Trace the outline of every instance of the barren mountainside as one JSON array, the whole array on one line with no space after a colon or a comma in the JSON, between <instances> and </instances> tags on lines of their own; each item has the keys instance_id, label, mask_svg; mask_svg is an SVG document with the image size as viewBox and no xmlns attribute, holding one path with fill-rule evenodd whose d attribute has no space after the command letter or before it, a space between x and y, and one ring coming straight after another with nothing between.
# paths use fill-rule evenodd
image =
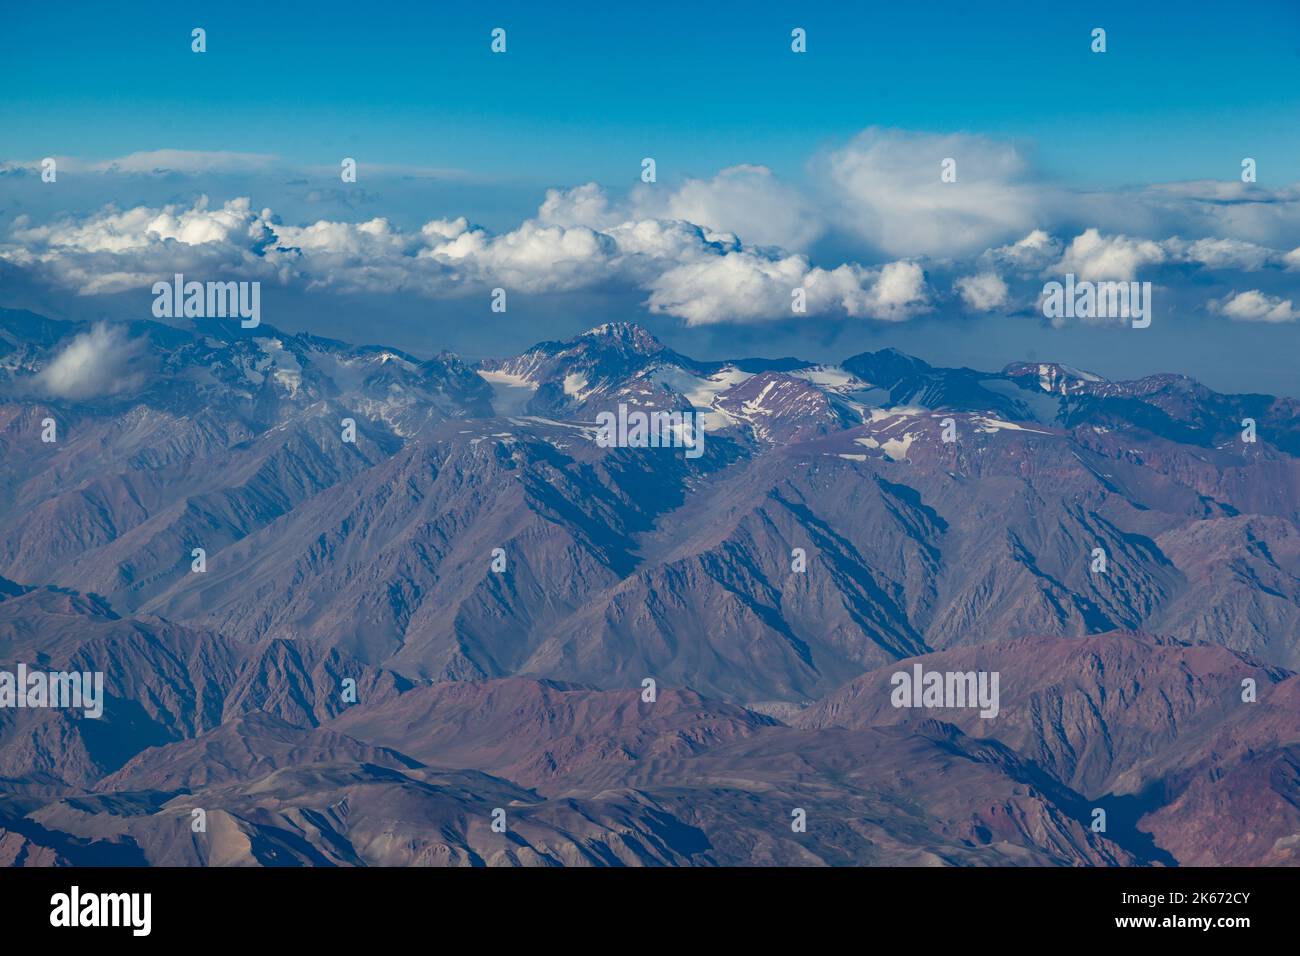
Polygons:
<instances>
[{"instance_id":1,"label":"barren mountainside","mask_svg":"<svg viewBox=\"0 0 1300 956\"><path fill-rule=\"evenodd\" d=\"M1219 394L1178 375L1118 383L1056 364L1013 364L998 372L939 368L889 349L823 364L791 360L698 361L669 350L640 327L619 322L478 365L213 320L183 327L131 322L132 364L105 394L56 397L43 372L85 327L0 309L0 666L104 672L104 716L54 709L0 708L0 861L7 864L322 865L1058 865L1295 864L1300 842L1300 403L1285 397ZM918 664L927 670L1000 674L1000 713L894 706L890 678ZM704 431L700 457L669 447L600 447L597 417L620 406L691 413Z\"/></svg>"}]
</instances>

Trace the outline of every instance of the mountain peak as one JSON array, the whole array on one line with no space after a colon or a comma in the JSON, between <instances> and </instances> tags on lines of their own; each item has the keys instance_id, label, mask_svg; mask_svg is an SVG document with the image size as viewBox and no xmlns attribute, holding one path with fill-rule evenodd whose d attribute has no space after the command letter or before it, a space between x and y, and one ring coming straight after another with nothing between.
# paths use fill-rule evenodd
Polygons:
<instances>
[{"instance_id":1,"label":"mountain peak","mask_svg":"<svg viewBox=\"0 0 1300 956\"><path fill-rule=\"evenodd\" d=\"M591 338L619 344L639 352L652 353L660 351L664 348L655 336L638 324L629 322L608 322L592 328L580 334L577 338Z\"/></svg>"},{"instance_id":2,"label":"mountain peak","mask_svg":"<svg viewBox=\"0 0 1300 956\"><path fill-rule=\"evenodd\" d=\"M1004 367L1003 374L1012 379L1037 378L1039 386L1045 392L1064 394L1080 390L1090 384L1105 384L1107 380L1099 375L1059 363L1014 363Z\"/></svg>"}]
</instances>

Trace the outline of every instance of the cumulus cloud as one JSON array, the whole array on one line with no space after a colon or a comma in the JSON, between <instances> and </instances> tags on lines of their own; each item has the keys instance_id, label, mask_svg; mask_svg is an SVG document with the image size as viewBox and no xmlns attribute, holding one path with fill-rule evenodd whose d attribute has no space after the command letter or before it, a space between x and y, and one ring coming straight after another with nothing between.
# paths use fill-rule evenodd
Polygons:
<instances>
[{"instance_id":1,"label":"cumulus cloud","mask_svg":"<svg viewBox=\"0 0 1300 956\"><path fill-rule=\"evenodd\" d=\"M738 236L679 218L622 218L597 186L549 191L537 216L497 235L462 218L431 220L418 230L400 230L384 217L355 223L322 220L302 226L280 224L269 208L256 213L247 197L214 208L204 196L191 207L105 209L91 216L36 226L20 221L13 231L16 245L0 246L0 257L42 268L86 294L143 286L177 272L219 278L238 276L301 282L306 287L372 292L410 291L433 297L498 286L532 293L565 292L616 282L645 291L648 308L699 323L754 321L789 316L792 290L804 288L808 313L901 321L929 308L923 270L915 263L893 263L870 269L850 262L829 270L813 267L806 257L773 247L744 244Z\"/></svg>"},{"instance_id":2,"label":"cumulus cloud","mask_svg":"<svg viewBox=\"0 0 1300 956\"><path fill-rule=\"evenodd\" d=\"M272 279L277 268L264 254L275 238L268 209L255 214L247 198L236 199L212 209L205 195L190 206L172 205L159 208L140 206L123 211L112 205L82 218L65 218L35 227L24 215L14 219L9 242L0 243L0 258L45 273L49 278L84 295L119 292L149 284L175 272L236 272Z\"/></svg>"},{"instance_id":3,"label":"cumulus cloud","mask_svg":"<svg viewBox=\"0 0 1300 956\"><path fill-rule=\"evenodd\" d=\"M1031 304L1043 278L1072 273L1082 280L1130 280L1159 273L1199 271L1226 292L1236 274L1257 273L1249 282L1264 297L1274 276L1300 267L1300 197L1294 189L1265 190L1253 184L1193 183L1075 194L1035 181L1021 148L968 134L935 135L873 128L810 162L810 185L795 185L760 165L732 166L710 177L643 185L615 194L594 183L548 190L535 214L504 230L490 231L463 217L436 219L410 229L382 216L349 222L350 213L291 225L249 199L119 208L37 223L19 215L0 242L0 257L86 295L145 288L180 271L196 279L253 279L323 290L439 297L475 294L498 286L525 293L553 294L593 289L631 290L651 310L695 324L796 320L802 315L902 321L957 301L972 314ZM253 154L202 154L162 151L117 159L108 175L153 168L233 168L266 160ZM956 182L942 182L941 161L955 160ZM794 289L803 289L807 312L790 309ZM1261 237L1294 237L1280 246Z\"/></svg>"},{"instance_id":4,"label":"cumulus cloud","mask_svg":"<svg viewBox=\"0 0 1300 956\"><path fill-rule=\"evenodd\" d=\"M993 311L1005 305L1009 299L1009 292L1006 282L995 272L986 272L973 275L960 277L954 284L954 288L958 291L964 303L970 310L980 312Z\"/></svg>"},{"instance_id":5,"label":"cumulus cloud","mask_svg":"<svg viewBox=\"0 0 1300 956\"><path fill-rule=\"evenodd\" d=\"M847 263L832 270L811 267L806 257L796 255L773 260L744 250L692 262L669 270L654 279L648 305L652 311L681 316L691 325L778 319L810 315L837 314L888 321L904 321L930 308L923 271L916 263L896 262L875 270ZM792 305L796 291L802 289L806 312L798 314Z\"/></svg>"},{"instance_id":6,"label":"cumulus cloud","mask_svg":"<svg viewBox=\"0 0 1300 956\"><path fill-rule=\"evenodd\" d=\"M98 214L79 220L65 220L32 228L25 223L15 224L14 237L28 244L42 244L56 249L64 248L87 252L120 252L145 248L162 240L173 239L186 245L199 245L210 242L227 242L241 234L251 236L257 233L258 218L252 214L249 199L235 199L216 209L210 209L207 197L202 197L191 207L170 206L157 210L142 206L121 212L111 205Z\"/></svg>"},{"instance_id":7,"label":"cumulus cloud","mask_svg":"<svg viewBox=\"0 0 1300 956\"><path fill-rule=\"evenodd\" d=\"M770 169L755 165L741 165L722 170L711 179L689 179L672 190L643 184L634 191L631 204L634 218L675 219L694 223L714 232L736 234L751 244L777 246L790 251L806 251L826 230L823 218L812 202L796 188L777 179Z\"/></svg>"},{"instance_id":8,"label":"cumulus cloud","mask_svg":"<svg viewBox=\"0 0 1300 956\"><path fill-rule=\"evenodd\" d=\"M144 340L130 340L123 327L99 323L87 332L77 335L37 376L37 383L47 393L59 398L78 399L111 395L137 389L144 379L141 371L131 371L133 362L144 353Z\"/></svg>"},{"instance_id":9,"label":"cumulus cloud","mask_svg":"<svg viewBox=\"0 0 1300 956\"><path fill-rule=\"evenodd\" d=\"M1089 229L1074 238L1066 248L1063 256L1053 271L1062 274L1072 273L1079 279L1093 281L1132 281L1141 267L1165 261L1166 253L1162 246L1155 241L1134 239L1124 236L1102 236L1097 229Z\"/></svg>"},{"instance_id":10,"label":"cumulus cloud","mask_svg":"<svg viewBox=\"0 0 1300 956\"><path fill-rule=\"evenodd\" d=\"M1118 192L1101 192L1082 198L1085 213L1095 225L1108 231L1208 238L1214 237L1240 240L1270 247L1294 247L1300 240L1300 188L1294 185L1272 189L1235 180L1154 184L1141 189Z\"/></svg>"},{"instance_id":11,"label":"cumulus cloud","mask_svg":"<svg viewBox=\"0 0 1300 956\"><path fill-rule=\"evenodd\" d=\"M1106 281L1163 280L1167 285L1178 278L1169 271L1200 270L1208 280L1230 282L1234 276L1267 270L1300 267L1300 257L1237 239L1186 239L1176 236L1159 239L1140 238L1119 234L1108 234L1091 227L1069 238L1056 237L1038 228L1016 242L986 250L966 265L976 267L976 274L955 277L952 287L970 311L992 311L1015 301L1025 306L1041 298L1038 285L1028 280L1060 279L1070 272L1079 280ZM954 266L960 271L961 259Z\"/></svg>"},{"instance_id":12,"label":"cumulus cloud","mask_svg":"<svg viewBox=\"0 0 1300 956\"><path fill-rule=\"evenodd\" d=\"M815 178L826 193L827 207L839 228L891 256L951 256L972 254L1025 233L1037 225L1036 211L1041 202L1041 190L1027 181L1027 163L1017 148L982 137L963 134L938 135L872 128L813 162ZM941 163L946 159L955 160L955 182L942 182Z\"/></svg>"},{"instance_id":13,"label":"cumulus cloud","mask_svg":"<svg viewBox=\"0 0 1300 956\"><path fill-rule=\"evenodd\" d=\"M674 187L666 184L640 184L621 201L614 201L603 188L593 182L569 189L549 189L536 218L547 225L588 227L597 230L608 230L625 224L649 220L687 222L713 234L739 236L751 245L777 247L792 252L803 252L825 232L824 217L802 191L778 179L766 166L742 165L724 169L710 179L688 178Z\"/></svg>"},{"instance_id":14,"label":"cumulus cloud","mask_svg":"<svg viewBox=\"0 0 1300 956\"><path fill-rule=\"evenodd\" d=\"M648 302L651 311L682 316L690 326L732 321L750 321L791 314L791 292L803 284L809 271L806 259L796 256L772 260L741 252L736 254L713 257L692 262L669 269L655 280Z\"/></svg>"},{"instance_id":15,"label":"cumulus cloud","mask_svg":"<svg viewBox=\"0 0 1300 956\"><path fill-rule=\"evenodd\" d=\"M596 183L591 182L569 189L548 189L538 214L538 220L548 225L569 226L584 226L594 229L602 229L625 221L628 217L613 206L606 191Z\"/></svg>"},{"instance_id":16,"label":"cumulus cloud","mask_svg":"<svg viewBox=\"0 0 1300 956\"><path fill-rule=\"evenodd\" d=\"M1241 240L1213 238L1190 241L1176 236L1163 239L1140 239L1122 235L1104 235L1094 228L1086 230L1071 241L1058 263L1046 271L1063 274L1072 272L1081 279L1132 281L1141 269L1168 263L1180 263L1203 267L1210 270L1251 272L1286 263L1286 257L1274 250Z\"/></svg>"},{"instance_id":17,"label":"cumulus cloud","mask_svg":"<svg viewBox=\"0 0 1300 956\"><path fill-rule=\"evenodd\" d=\"M1300 312L1295 309L1291 300L1267 295L1257 290L1252 290L1239 293L1235 292L1221 300L1211 303L1212 309L1235 321L1274 323L1292 322L1300 318Z\"/></svg>"},{"instance_id":18,"label":"cumulus cloud","mask_svg":"<svg viewBox=\"0 0 1300 956\"><path fill-rule=\"evenodd\" d=\"M1274 251L1256 244L1236 239L1201 239L1189 242L1176 237L1164 241L1164 247L1175 260L1198 264L1217 270L1257 271L1279 261L1279 255Z\"/></svg>"},{"instance_id":19,"label":"cumulus cloud","mask_svg":"<svg viewBox=\"0 0 1300 956\"><path fill-rule=\"evenodd\" d=\"M995 264L1026 275L1039 273L1049 265L1059 259L1063 250L1062 242L1040 229L1035 229L1023 238L1013 243L988 250L981 258L991 261Z\"/></svg>"},{"instance_id":20,"label":"cumulus cloud","mask_svg":"<svg viewBox=\"0 0 1300 956\"><path fill-rule=\"evenodd\" d=\"M420 251L419 257L458 266L473 280L539 292L568 290L592 285L609 272L611 261L617 253L617 243L608 235L584 226L563 227L528 220L514 230L498 236L491 236L484 230L467 228L456 235Z\"/></svg>"},{"instance_id":21,"label":"cumulus cloud","mask_svg":"<svg viewBox=\"0 0 1300 956\"><path fill-rule=\"evenodd\" d=\"M924 272L916 262L900 262L888 263L882 268L876 281L858 302L855 310L849 313L890 321L903 321L929 309Z\"/></svg>"},{"instance_id":22,"label":"cumulus cloud","mask_svg":"<svg viewBox=\"0 0 1300 956\"><path fill-rule=\"evenodd\" d=\"M1153 239L1180 235L1190 243L1200 240L1241 243L1234 249L1192 249L1193 262L1227 256L1257 262L1260 254L1247 247L1294 248L1300 243L1300 185L1270 188L1233 180L1160 183L1136 188L1073 190L1036 178L1027 151L1014 144L962 133L938 134L870 127L844 145L821 154L809 164L815 199L827 226L843 237L856 237L863 245L857 255L875 250L888 257L965 257L1008 243L1037 229L1056 236L1088 230ZM940 165L945 158L955 160L955 182L942 182Z\"/></svg>"}]
</instances>

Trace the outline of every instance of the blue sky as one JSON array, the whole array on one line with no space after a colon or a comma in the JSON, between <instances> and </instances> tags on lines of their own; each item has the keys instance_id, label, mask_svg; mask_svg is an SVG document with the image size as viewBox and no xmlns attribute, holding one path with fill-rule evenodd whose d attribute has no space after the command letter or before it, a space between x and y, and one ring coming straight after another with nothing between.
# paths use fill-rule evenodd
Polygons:
<instances>
[{"instance_id":1,"label":"blue sky","mask_svg":"<svg viewBox=\"0 0 1300 956\"><path fill-rule=\"evenodd\" d=\"M826 360L889 344L940 363L991 367L1026 358L1066 361L1116 377L1183 370L1218 388L1300 393L1294 366L1300 295L1300 4L1277 1L1234 11L1213 3L633 4L179 3L15 5L0 42L0 303L81 319L140 317L151 277L182 269L264 281L269 324L429 352L446 346L473 357L513 350L613 319L639 320L675 347L697 355L788 354ZM1035 300L1043 282L1070 269L1095 278L1154 282L1157 323L1143 331L1046 322ZM509 288L510 313L483 322L487 290ZM789 314L790 288L804 283L816 301L806 318ZM939 186L938 162L957 158L958 183ZM359 182L339 182L341 157L359 160ZM39 160L58 157L58 183L41 183ZM656 158L658 183L638 182L644 156ZM791 28L807 29L808 53L790 52ZM492 28L507 29L507 54L489 52ZM207 30L207 53L190 52L190 29ZM1256 160L1257 183L1239 180L1243 156ZM1092 28L1107 30L1105 54L1090 51Z\"/></svg>"},{"instance_id":2,"label":"blue sky","mask_svg":"<svg viewBox=\"0 0 1300 956\"><path fill-rule=\"evenodd\" d=\"M656 155L667 170L702 175L731 164L760 162L793 176L814 146L872 125L940 131L969 130L1034 141L1044 171L1077 182L1123 183L1216 177L1245 154L1261 158L1261 182L1300 180L1300 122L1279 122L1279 110L1295 115L1300 62L1300 5L1283 0L1229 12L1222 4L927 3L907 4L783 3L647 4L243 3L24 4L10 8L0 46L6 88L0 155L106 157L162 147L275 153L303 163L331 159L341 151L388 163L460 168L513 180L631 182L641 156ZM809 30L809 55L792 57L787 43L793 25ZM188 51L191 26L207 28L210 51L200 58ZM487 33L495 25L508 29L508 55L490 54ZM1108 30L1108 53L1091 55L1088 32L1097 25Z\"/></svg>"}]
</instances>

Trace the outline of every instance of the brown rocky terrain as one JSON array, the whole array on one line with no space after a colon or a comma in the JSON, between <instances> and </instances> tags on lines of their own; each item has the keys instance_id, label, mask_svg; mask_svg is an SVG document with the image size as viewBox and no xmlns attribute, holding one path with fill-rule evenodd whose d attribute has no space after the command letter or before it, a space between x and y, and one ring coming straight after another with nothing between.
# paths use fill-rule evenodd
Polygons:
<instances>
[{"instance_id":1,"label":"brown rocky terrain","mask_svg":"<svg viewBox=\"0 0 1300 956\"><path fill-rule=\"evenodd\" d=\"M130 329L159 373L140 389L99 401L59 401L37 392L34 376L75 326L0 311L0 665L104 672L103 718L56 709L0 707L0 861L7 864L316 865L1285 865L1297 862L1300 796L1300 417L1293 399L1221 395L1177 375L1117 383L1055 365L1013 365L998 373L936 368L888 349L823 366L791 359L699 362L669 351L638 327L614 323L474 369L449 354L424 362L394 350L203 323L190 330L137 322ZM891 675L919 663L927 670L998 672L1002 699L995 719L961 708L900 709L891 704ZM595 416L618 405L700 414L707 441L699 460L671 448L598 448ZM1259 420L1259 442L1239 440L1243 415ZM45 417L60 423L58 443L39 440ZM342 441L342 419L356 421L357 442Z\"/></svg>"}]
</instances>

